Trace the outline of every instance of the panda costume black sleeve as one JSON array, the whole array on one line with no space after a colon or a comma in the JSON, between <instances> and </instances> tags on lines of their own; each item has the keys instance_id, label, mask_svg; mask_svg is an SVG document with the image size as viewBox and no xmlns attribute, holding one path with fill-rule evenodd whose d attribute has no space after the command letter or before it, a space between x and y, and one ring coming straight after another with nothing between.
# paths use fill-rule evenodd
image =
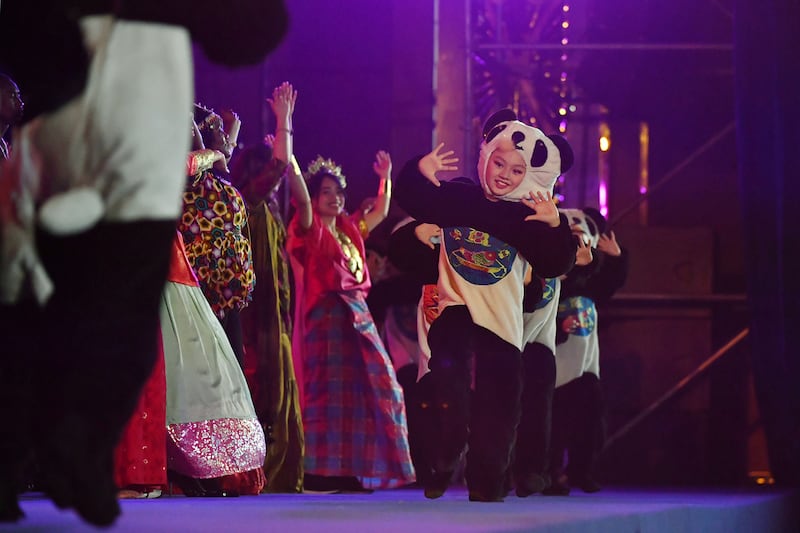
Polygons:
<instances>
[{"instance_id":1,"label":"panda costume black sleeve","mask_svg":"<svg viewBox=\"0 0 800 533\"><path fill-rule=\"evenodd\" d=\"M429 379L433 396L432 407L438 415L437 433L430 436L432 474L424 489L427 498L439 498L445 491L465 445L469 442L466 473L470 501L501 501L505 495L505 477L520 411L524 282L531 265L539 275L553 277L566 273L574 264L576 245L564 218L556 229L542 222L524 220L532 211L518 201L533 192L551 193L557 177L571 165L572 153L564 138L545 136L541 131L518 121L509 109L493 115L485 126L478 171L482 187L466 184L446 182L435 188L419 171L417 158L406 164L395 184L395 199L413 218L441 226L438 277L439 316L432 323L428 337L431 354ZM488 160L501 143L505 150L517 149L526 164L525 176L515 189L501 197L493 196L485 180ZM470 394L474 358L475 391Z\"/></svg>"},{"instance_id":2,"label":"panda costume black sleeve","mask_svg":"<svg viewBox=\"0 0 800 533\"><path fill-rule=\"evenodd\" d=\"M419 221L436 224L442 227L470 227L487 233L515 247L518 253L536 268L537 274L546 277L554 277L571 270L575 256L575 244L565 220L555 229L542 222L524 220L532 211L522 203L509 201L499 202L487 199L481 187L463 182L442 182L440 187L433 186L418 170L419 156L407 162L396 180L394 193L395 200L413 217Z\"/></svg>"},{"instance_id":3,"label":"panda costume black sleeve","mask_svg":"<svg viewBox=\"0 0 800 533\"><path fill-rule=\"evenodd\" d=\"M416 228L423 223L411 219L409 222L396 228L389 237L388 258L393 265L404 272L416 277L420 284L436 284L438 279L438 265L439 245L437 244L432 248L420 242L415 233Z\"/></svg>"}]
</instances>

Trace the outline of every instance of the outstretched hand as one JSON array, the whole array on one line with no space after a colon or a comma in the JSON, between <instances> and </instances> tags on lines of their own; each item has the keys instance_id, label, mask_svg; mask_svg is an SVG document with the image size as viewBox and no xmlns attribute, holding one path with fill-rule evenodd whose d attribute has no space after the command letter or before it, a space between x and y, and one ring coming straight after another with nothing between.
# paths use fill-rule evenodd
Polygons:
<instances>
[{"instance_id":1,"label":"outstretched hand","mask_svg":"<svg viewBox=\"0 0 800 533\"><path fill-rule=\"evenodd\" d=\"M561 224L558 210L550 192L548 191L546 196L540 191L536 193L530 192L530 198L522 198L522 203L531 209L536 213L525 218L525 221L534 220L546 223L551 227L557 227Z\"/></svg>"},{"instance_id":2,"label":"outstretched hand","mask_svg":"<svg viewBox=\"0 0 800 533\"><path fill-rule=\"evenodd\" d=\"M585 266L590 264L593 259L592 250L591 246L587 245L583 239L579 237L578 239L578 248L576 252L575 266Z\"/></svg>"},{"instance_id":3,"label":"outstretched hand","mask_svg":"<svg viewBox=\"0 0 800 533\"><path fill-rule=\"evenodd\" d=\"M391 155L387 152L382 150L377 152L373 167L374 172L382 179L389 179L391 174L392 166Z\"/></svg>"},{"instance_id":4,"label":"outstretched hand","mask_svg":"<svg viewBox=\"0 0 800 533\"><path fill-rule=\"evenodd\" d=\"M456 157L452 157L455 151L451 150L440 153L440 151L443 147L445 143L440 143L433 151L421 158L418 164L419 171L432 183L437 187L442 185L435 174L440 171L454 171L459 169L453 164L460 160Z\"/></svg>"},{"instance_id":5,"label":"outstretched hand","mask_svg":"<svg viewBox=\"0 0 800 533\"><path fill-rule=\"evenodd\" d=\"M438 225L427 223L421 223L415 228L414 233L418 240L430 248L434 249L440 235L440 228Z\"/></svg>"},{"instance_id":6,"label":"outstretched hand","mask_svg":"<svg viewBox=\"0 0 800 533\"><path fill-rule=\"evenodd\" d=\"M223 121L223 130L229 133L241 126L241 120L237 113L231 109L226 108L219 111L219 114Z\"/></svg>"},{"instance_id":7,"label":"outstretched hand","mask_svg":"<svg viewBox=\"0 0 800 533\"><path fill-rule=\"evenodd\" d=\"M284 82L274 89L271 98L267 98L267 101L271 107L276 117L281 121L287 117L291 117L293 113L297 96L297 92L289 82Z\"/></svg>"},{"instance_id":8,"label":"outstretched hand","mask_svg":"<svg viewBox=\"0 0 800 533\"><path fill-rule=\"evenodd\" d=\"M617 257L622 254L621 248L617 242L615 235L613 231L609 231L608 233L600 235L599 241L597 246L598 250L611 256Z\"/></svg>"}]
</instances>

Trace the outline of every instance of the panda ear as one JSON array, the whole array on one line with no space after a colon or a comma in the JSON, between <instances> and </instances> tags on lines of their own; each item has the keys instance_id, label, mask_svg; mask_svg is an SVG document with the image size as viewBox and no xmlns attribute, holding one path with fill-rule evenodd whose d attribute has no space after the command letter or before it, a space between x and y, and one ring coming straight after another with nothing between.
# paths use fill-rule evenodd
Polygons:
<instances>
[{"instance_id":1,"label":"panda ear","mask_svg":"<svg viewBox=\"0 0 800 533\"><path fill-rule=\"evenodd\" d=\"M596 225L600 234L604 233L606 229L607 222L605 218L600 211L595 208L591 207L584 207L582 210L586 216L590 218Z\"/></svg>"},{"instance_id":2,"label":"panda ear","mask_svg":"<svg viewBox=\"0 0 800 533\"><path fill-rule=\"evenodd\" d=\"M560 171L562 174L568 171L573 166L574 160L574 156L573 151L567 140L563 137L559 135L548 135L547 137L553 142L560 152L561 166Z\"/></svg>"},{"instance_id":3,"label":"panda ear","mask_svg":"<svg viewBox=\"0 0 800 533\"><path fill-rule=\"evenodd\" d=\"M484 124L482 134L483 138L486 139L487 135L494 127L503 122L512 121L517 119L515 112L511 109L506 108L496 112L489 117Z\"/></svg>"}]
</instances>

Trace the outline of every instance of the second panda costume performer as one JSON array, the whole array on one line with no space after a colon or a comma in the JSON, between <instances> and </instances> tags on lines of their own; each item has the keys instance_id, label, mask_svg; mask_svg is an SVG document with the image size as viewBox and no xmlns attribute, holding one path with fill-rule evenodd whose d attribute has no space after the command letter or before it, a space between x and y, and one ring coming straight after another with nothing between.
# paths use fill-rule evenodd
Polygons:
<instances>
[{"instance_id":1,"label":"second panda costume performer","mask_svg":"<svg viewBox=\"0 0 800 533\"><path fill-rule=\"evenodd\" d=\"M618 245L613 232L605 234L606 219L594 208L562 209L574 233L593 249L593 260L589 265L576 267L561 280L561 292L558 306L556 342L556 377L552 416L552 439L550 451L550 476L553 482L543 493L553 495L567 495L571 486L578 486L585 492L595 492L601 489L593 477L593 465L604 440L604 402L599 380L599 361L600 353L598 336L597 305L605 302L624 284L628 270L628 252ZM565 471L563 464L565 450L569 458Z\"/></svg>"}]
</instances>

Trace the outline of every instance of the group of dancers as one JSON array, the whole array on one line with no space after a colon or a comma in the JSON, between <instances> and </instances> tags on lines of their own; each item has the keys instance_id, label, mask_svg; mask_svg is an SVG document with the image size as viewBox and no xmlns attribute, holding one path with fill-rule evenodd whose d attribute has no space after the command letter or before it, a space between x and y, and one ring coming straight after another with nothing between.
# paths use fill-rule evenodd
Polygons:
<instances>
[{"instance_id":1,"label":"group of dancers","mask_svg":"<svg viewBox=\"0 0 800 533\"><path fill-rule=\"evenodd\" d=\"M470 501L501 501L513 487L519 496L568 493L571 485L595 492L592 463L603 441L596 306L624 283L627 256L596 209L558 209L552 194L556 179L573 165L567 140L522 123L509 109L494 114L485 125L476 181L468 177L440 181L441 173L456 171L457 158L442 146L405 164L393 187L391 155L378 150L372 167L379 181L376 196L352 213L345 211L346 176L335 161L318 156L303 172L294 155L292 117L298 94L289 82L277 86L268 100L277 125L263 142L236 152L241 121L231 110L219 113L195 103L190 125L173 110L186 102L188 73L177 69L161 89L173 96L147 116L123 115L139 134L115 140L113 127L98 119L113 104L104 91L122 78L106 61L130 37L118 20L103 16L85 18L81 29L94 48L85 98L21 129L3 164L3 310L11 354L29 353L47 364L31 365L9 356L3 362L5 412L18 433L3 441L2 520L21 518L16 496L32 482L62 507L73 507L89 523L109 524L118 516L118 497L152 498L161 495L170 481L188 496L227 496L265 492L364 491L421 484L428 499L443 496L464 456ZM366 259L368 234L387 218L393 193L411 221L394 229L387 250L390 261L417 279L416 340L393 344L388 320L374 321L368 296L373 283ZM173 175L182 166L185 183L138 180L139 172ZM178 66L187 48L170 44ZM181 31L161 33L165 40L186 39ZM166 127L175 132L166 148L160 141ZM168 151L157 172L147 165ZM35 324L47 324L47 335L33 335ZM17 85L5 77L2 82L19 98ZM288 189L289 205L278 193Z\"/></svg>"}]
</instances>

